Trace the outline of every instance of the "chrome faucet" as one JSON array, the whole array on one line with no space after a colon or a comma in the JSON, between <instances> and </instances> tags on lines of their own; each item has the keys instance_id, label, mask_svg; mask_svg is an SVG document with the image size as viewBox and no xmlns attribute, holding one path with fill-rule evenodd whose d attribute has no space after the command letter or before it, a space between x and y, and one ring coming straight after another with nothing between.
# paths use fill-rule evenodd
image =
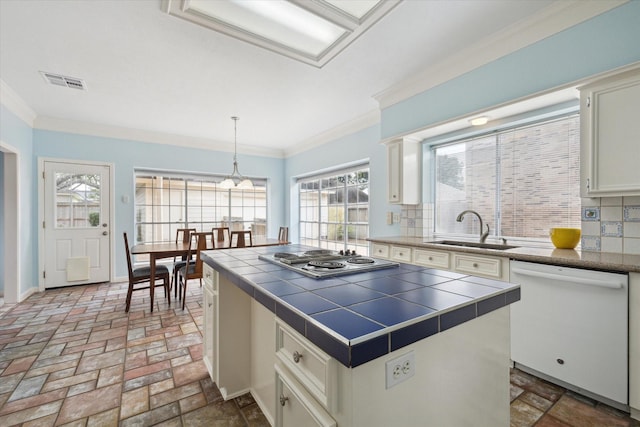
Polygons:
<instances>
[{"instance_id":1,"label":"chrome faucet","mask_svg":"<svg viewBox=\"0 0 640 427\"><path fill-rule=\"evenodd\" d=\"M456 219L457 222L462 222L463 218L466 213L471 213L477 216L478 219L480 223L480 243L484 243L489 234L490 230L489 224L486 224L486 232L483 233L483 221L481 217L476 211L472 210L465 210L458 215Z\"/></svg>"}]
</instances>

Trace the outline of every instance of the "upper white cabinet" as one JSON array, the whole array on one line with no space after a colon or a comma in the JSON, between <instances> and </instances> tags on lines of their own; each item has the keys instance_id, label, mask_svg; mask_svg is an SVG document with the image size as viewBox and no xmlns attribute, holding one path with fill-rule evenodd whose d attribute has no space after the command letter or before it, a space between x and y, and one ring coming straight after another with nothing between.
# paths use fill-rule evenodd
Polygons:
<instances>
[{"instance_id":1,"label":"upper white cabinet","mask_svg":"<svg viewBox=\"0 0 640 427\"><path fill-rule=\"evenodd\" d=\"M580 88L581 98L580 116L581 120L581 196L586 197L598 197L640 195L640 169L637 162L640 157L640 67L635 68L594 82Z\"/></svg>"},{"instance_id":2,"label":"upper white cabinet","mask_svg":"<svg viewBox=\"0 0 640 427\"><path fill-rule=\"evenodd\" d=\"M420 145L419 141L406 138L391 141L387 145L388 167L388 202L402 204L419 204L421 201L420 186L421 176L421 166L422 162Z\"/></svg>"}]
</instances>

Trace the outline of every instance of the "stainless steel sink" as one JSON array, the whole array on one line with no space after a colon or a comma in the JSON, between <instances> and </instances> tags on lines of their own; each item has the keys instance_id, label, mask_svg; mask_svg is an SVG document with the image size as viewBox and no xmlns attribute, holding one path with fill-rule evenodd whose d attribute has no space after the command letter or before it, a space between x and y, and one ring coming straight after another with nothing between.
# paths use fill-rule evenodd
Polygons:
<instances>
[{"instance_id":1,"label":"stainless steel sink","mask_svg":"<svg viewBox=\"0 0 640 427\"><path fill-rule=\"evenodd\" d=\"M502 244L480 243L476 242L458 241L450 240L441 240L437 241L428 241L424 243L439 244L453 246L469 247L486 249L501 250L505 250L510 249L517 248L517 246Z\"/></svg>"}]
</instances>

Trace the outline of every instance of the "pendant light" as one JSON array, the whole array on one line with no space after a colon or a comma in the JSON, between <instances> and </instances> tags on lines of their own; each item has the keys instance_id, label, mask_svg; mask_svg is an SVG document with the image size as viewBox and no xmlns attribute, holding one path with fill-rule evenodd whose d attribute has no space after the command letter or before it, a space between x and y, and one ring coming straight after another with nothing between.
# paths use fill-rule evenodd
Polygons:
<instances>
[{"instance_id":1,"label":"pendant light","mask_svg":"<svg viewBox=\"0 0 640 427\"><path fill-rule=\"evenodd\" d=\"M242 189L253 189L254 187L252 181L240 174L238 170L237 155L237 122L239 118L235 116L231 117L234 122L234 152L233 171L231 175L225 177L225 178L219 185L220 188L227 189L235 188Z\"/></svg>"}]
</instances>

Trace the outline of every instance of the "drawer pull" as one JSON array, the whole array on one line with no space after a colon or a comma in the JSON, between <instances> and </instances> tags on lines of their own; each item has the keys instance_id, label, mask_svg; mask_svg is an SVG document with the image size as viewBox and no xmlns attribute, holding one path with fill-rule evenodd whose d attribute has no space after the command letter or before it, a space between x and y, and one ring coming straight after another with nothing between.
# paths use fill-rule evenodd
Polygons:
<instances>
[{"instance_id":1,"label":"drawer pull","mask_svg":"<svg viewBox=\"0 0 640 427\"><path fill-rule=\"evenodd\" d=\"M432 261L433 259L432 255L431 257L430 255L428 258L429 261Z\"/></svg>"},{"instance_id":2,"label":"drawer pull","mask_svg":"<svg viewBox=\"0 0 640 427\"><path fill-rule=\"evenodd\" d=\"M300 359L304 358L303 357L303 355L297 351L296 350L293 354L293 359L295 363L299 363Z\"/></svg>"},{"instance_id":3,"label":"drawer pull","mask_svg":"<svg viewBox=\"0 0 640 427\"><path fill-rule=\"evenodd\" d=\"M282 393L279 398L280 405L284 407L286 403L289 399L288 397L285 397Z\"/></svg>"},{"instance_id":4,"label":"drawer pull","mask_svg":"<svg viewBox=\"0 0 640 427\"><path fill-rule=\"evenodd\" d=\"M399 252L399 256L403 256L403 252Z\"/></svg>"},{"instance_id":5,"label":"drawer pull","mask_svg":"<svg viewBox=\"0 0 640 427\"><path fill-rule=\"evenodd\" d=\"M473 263L473 267L476 268L478 268L478 263Z\"/></svg>"},{"instance_id":6,"label":"drawer pull","mask_svg":"<svg viewBox=\"0 0 640 427\"><path fill-rule=\"evenodd\" d=\"M563 365L565 363L563 359L559 358L558 357L557 362L558 364Z\"/></svg>"}]
</instances>

